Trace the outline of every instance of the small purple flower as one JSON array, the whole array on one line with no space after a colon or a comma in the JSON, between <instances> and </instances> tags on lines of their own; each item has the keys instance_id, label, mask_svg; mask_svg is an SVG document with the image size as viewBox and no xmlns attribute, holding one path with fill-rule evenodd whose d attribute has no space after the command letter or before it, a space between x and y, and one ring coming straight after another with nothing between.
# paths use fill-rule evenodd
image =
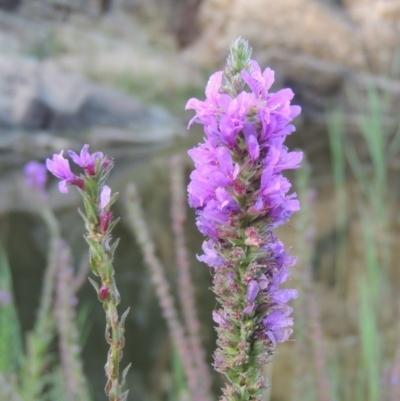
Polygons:
<instances>
[{"instance_id":1,"label":"small purple flower","mask_svg":"<svg viewBox=\"0 0 400 401\"><path fill-rule=\"evenodd\" d=\"M110 202L111 196L111 188L106 185L104 185L101 191L100 196L100 200L99 204L100 210L100 232L104 234L105 233L107 232L110 223L112 218L112 213L110 210L106 210L106 209Z\"/></svg>"},{"instance_id":2,"label":"small purple flower","mask_svg":"<svg viewBox=\"0 0 400 401\"><path fill-rule=\"evenodd\" d=\"M254 302L260 290L260 288L259 283L255 280L251 280L248 285L246 298L247 304L244 310L243 311L244 314L249 314L253 312L255 308L255 302Z\"/></svg>"},{"instance_id":3,"label":"small purple flower","mask_svg":"<svg viewBox=\"0 0 400 401\"><path fill-rule=\"evenodd\" d=\"M259 283L255 280L253 280L249 282L247 289L247 302L253 303L256 298L260 289Z\"/></svg>"},{"instance_id":4,"label":"small purple flower","mask_svg":"<svg viewBox=\"0 0 400 401\"><path fill-rule=\"evenodd\" d=\"M212 240L208 240L203 242L203 247L204 255L198 256L197 257L198 260L204 262L209 265L213 267L219 267L223 265L224 264L224 260L220 257L214 248L214 243Z\"/></svg>"},{"instance_id":5,"label":"small purple flower","mask_svg":"<svg viewBox=\"0 0 400 401\"><path fill-rule=\"evenodd\" d=\"M259 278L258 277L258 282L261 290L264 290L268 288L269 282L269 281L265 275L266 274L261 274Z\"/></svg>"},{"instance_id":6,"label":"small purple flower","mask_svg":"<svg viewBox=\"0 0 400 401\"><path fill-rule=\"evenodd\" d=\"M12 299L10 292L9 292L5 290L0 289L0 305L4 305L2 306L8 305L11 303Z\"/></svg>"},{"instance_id":7,"label":"small purple flower","mask_svg":"<svg viewBox=\"0 0 400 401\"><path fill-rule=\"evenodd\" d=\"M196 114L193 118L189 123L189 127L195 121L210 121L210 118L218 113L218 106L221 98L225 97L227 95L222 95L218 92L221 85L222 77L222 70L212 75L209 79L206 89L206 96L208 98L204 102L194 98L191 99L187 102L186 109L192 109L196 110Z\"/></svg>"},{"instance_id":8,"label":"small purple flower","mask_svg":"<svg viewBox=\"0 0 400 401\"><path fill-rule=\"evenodd\" d=\"M96 160L104 157L103 152L96 152L92 154L88 153L89 145L85 144L82 149L79 156L75 152L71 150L68 151L69 156L71 157L75 164L76 164L82 168L86 171L88 175L95 175L95 166Z\"/></svg>"},{"instance_id":9,"label":"small purple flower","mask_svg":"<svg viewBox=\"0 0 400 401\"><path fill-rule=\"evenodd\" d=\"M263 324L265 327L267 335L273 343L286 341L290 336L293 330L287 327L293 325L293 319L289 317L293 309L286 305L282 305L282 307L269 313L267 317L263 320Z\"/></svg>"},{"instance_id":10,"label":"small purple flower","mask_svg":"<svg viewBox=\"0 0 400 401\"><path fill-rule=\"evenodd\" d=\"M105 185L104 185L100 194L100 207L101 211L104 211L108 204L110 203L111 189L109 186Z\"/></svg>"},{"instance_id":11,"label":"small purple flower","mask_svg":"<svg viewBox=\"0 0 400 401\"><path fill-rule=\"evenodd\" d=\"M298 296L298 291L294 289L282 289L284 290L279 290L274 293L273 296L274 301L280 304L284 304L288 302L293 299L297 298Z\"/></svg>"},{"instance_id":12,"label":"small purple flower","mask_svg":"<svg viewBox=\"0 0 400 401\"><path fill-rule=\"evenodd\" d=\"M46 166L49 171L54 175L62 181L59 184L59 188L60 192L65 194L68 193L68 189L67 184L73 185L77 186L82 189L84 188L84 183L82 179L76 176L72 173L70 168L69 161L63 157L63 151L61 151L60 154L54 154L52 159L48 158L46 161Z\"/></svg>"},{"instance_id":13,"label":"small purple flower","mask_svg":"<svg viewBox=\"0 0 400 401\"><path fill-rule=\"evenodd\" d=\"M47 179L47 175L46 166L40 162L34 161L30 161L24 166L25 182L27 187L36 189L43 194L45 193L45 187Z\"/></svg>"},{"instance_id":14,"label":"small purple flower","mask_svg":"<svg viewBox=\"0 0 400 401\"><path fill-rule=\"evenodd\" d=\"M220 325L223 325L227 323L227 314L223 312L214 310L212 313L213 321Z\"/></svg>"}]
</instances>

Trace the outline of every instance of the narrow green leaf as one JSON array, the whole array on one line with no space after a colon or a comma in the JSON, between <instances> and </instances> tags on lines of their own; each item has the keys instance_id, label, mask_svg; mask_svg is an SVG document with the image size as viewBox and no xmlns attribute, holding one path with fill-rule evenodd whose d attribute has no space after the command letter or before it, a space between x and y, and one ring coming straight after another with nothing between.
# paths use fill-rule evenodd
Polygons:
<instances>
[{"instance_id":1,"label":"narrow green leaf","mask_svg":"<svg viewBox=\"0 0 400 401\"><path fill-rule=\"evenodd\" d=\"M22 362L23 356L22 335L17 312L13 298L12 280L11 273L6 254L1 244L0 245L0 289L2 300L0 300L0 373L11 373L15 372Z\"/></svg>"},{"instance_id":2,"label":"narrow green leaf","mask_svg":"<svg viewBox=\"0 0 400 401\"><path fill-rule=\"evenodd\" d=\"M88 277L89 282L90 282L96 291L97 295L98 294L100 289L98 283L95 281L90 277Z\"/></svg>"}]
</instances>

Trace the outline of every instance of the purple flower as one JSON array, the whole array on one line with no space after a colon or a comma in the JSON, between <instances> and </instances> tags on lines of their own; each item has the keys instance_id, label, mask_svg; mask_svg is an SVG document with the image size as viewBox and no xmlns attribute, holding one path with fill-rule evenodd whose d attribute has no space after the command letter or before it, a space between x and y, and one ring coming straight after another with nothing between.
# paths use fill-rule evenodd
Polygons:
<instances>
[{"instance_id":1,"label":"purple flower","mask_svg":"<svg viewBox=\"0 0 400 401\"><path fill-rule=\"evenodd\" d=\"M293 330L286 326L293 326L293 319L288 316L292 313L292 308L285 306L284 308L278 309L271 312L262 322L265 327L267 336L271 340L273 344L286 341L290 336Z\"/></svg>"},{"instance_id":2,"label":"purple flower","mask_svg":"<svg viewBox=\"0 0 400 401\"><path fill-rule=\"evenodd\" d=\"M104 185L100 193L99 208L100 206L100 232L104 235L107 231L112 218L112 212L106 208L109 204L111 199L111 188L106 185Z\"/></svg>"},{"instance_id":3,"label":"purple flower","mask_svg":"<svg viewBox=\"0 0 400 401\"><path fill-rule=\"evenodd\" d=\"M248 285L247 290L247 302L253 302L256 298L260 289L259 283L255 280L251 280Z\"/></svg>"},{"instance_id":4,"label":"purple flower","mask_svg":"<svg viewBox=\"0 0 400 401\"><path fill-rule=\"evenodd\" d=\"M68 193L68 189L67 184L78 186L81 190L84 186L83 180L77 177L72 173L69 165L69 161L63 157L63 151L61 151L60 154L54 154L52 159L47 158L46 163L47 169L54 175L62 181L59 184L59 188L60 192L65 194Z\"/></svg>"},{"instance_id":5,"label":"purple flower","mask_svg":"<svg viewBox=\"0 0 400 401\"><path fill-rule=\"evenodd\" d=\"M212 313L213 321L220 325L223 325L227 323L227 319L228 317L226 313L219 311L215 311L215 309Z\"/></svg>"},{"instance_id":6,"label":"purple flower","mask_svg":"<svg viewBox=\"0 0 400 401\"><path fill-rule=\"evenodd\" d=\"M209 121L209 118L217 114L218 110L219 99L222 97L227 96L219 94L219 89L221 85L222 77L222 73L221 71L212 75L209 80L206 89L206 95L207 99L204 102L197 99L193 98L188 101L186 105L186 109L194 109L196 112L196 114L189 123L189 127L195 121Z\"/></svg>"},{"instance_id":7,"label":"purple flower","mask_svg":"<svg viewBox=\"0 0 400 401\"><path fill-rule=\"evenodd\" d=\"M198 261L199 260L204 262L210 266L215 267L219 267L223 265L224 264L224 260L218 254L214 248L214 244L212 240L208 240L203 242L203 246L202 247L205 255L197 256Z\"/></svg>"},{"instance_id":8,"label":"purple flower","mask_svg":"<svg viewBox=\"0 0 400 401\"><path fill-rule=\"evenodd\" d=\"M283 289L285 290L280 290L276 291L273 295L273 300L278 303L281 304L287 303L289 301L298 297L298 293L297 290L293 289Z\"/></svg>"},{"instance_id":9,"label":"purple flower","mask_svg":"<svg viewBox=\"0 0 400 401\"><path fill-rule=\"evenodd\" d=\"M85 144L82 149L79 156L75 152L71 150L68 151L69 156L71 157L75 164L76 164L82 168L90 175L95 175L95 164L97 159L101 159L104 157L102 152L96 152L90 155L88 151L89 145Z\"/></svg>"},{"instance_id":10,"label":"purple flower","mask_svg":"<svg viewBox=\"0 0 400 401\"><path fill-rule=\"evenodd\" d=\"M240 227L239 219L246 215L265 219L265 227L271 230L287 221L292 214L300 208L295 194L288 195L291 185L289 181L281 175L283 170L298 168L302 158L302 152L289 152L283 144L286 136L294 132L294 126L288 123L301 112L299 107L289 105L294 95L290 89L284 89L274 93L269 92L274 80L274 72L268 68L263 72L255 61L250 61L250 71L242 71L241 76L252 92L241 91L235 98L221 92L222 72L215 73L208 82L205 101L190 99L186 107L196 110L196 114L189 125L195 121L203 124L207 139L197 147L189 151L196 168L191 175L191 181L188 187L190 205L197 210L197 225L200 231L211 239L203 244L204 255L197 258L213 267L222 267L226 262L214 245L224 238L235 236L235 223ZM280 242L271 237L270 247L273 251L270 256L275 266L281 266L276 270L268 270L268 264L258 278L250 281L247 287L246 301L247 305L245 311L250 312L254 310L254 303L259 291L271 291L271 300L277 305L282 305L297 296L296 290L278 290L278 286L288 278L290 261L285 255L284 249ZM244 245L268 249L268 239L258 234L250 235L254 230L247 230ZM252 191L245 201L246 207L232 195L246 196L246 187ZM289 331L279 332L275 331L274 341L278 341L286 336ZM257 184L250 181L256 176L260 178ZM266 322L278 315L277 311L268 318ZM287 319L280 322L291 322Z\"/></svg>"},{"instance_id":11,"label":"purple flower","mask_svg":"<svg viewBox=\"0 0 400 401\"><path fill-rule=\"evenodd\" d=\"M10 292L9 292L5 290L0 289L0 305L4 305L2 306L8 305L10 304L12 300L12 296L11 296Z\"/></svg>"},{"instance_id":12,"label":"purple flower","mask_svg":"<svg viewBox=\"0 0 400 401\"><path fill-rule=\"evenodd\" d=\"M47 178L46 166L40 162L34 161L30 161L24 166L25 182L27 187L36 189L44 195Z\"/></svg>"},{"instance_id":13,"label":"purple flower","mask_svg":"<svg viewBox=\"0 0 400 401\"><path fill-rule=\"evenodd\" d=\"M244 310L243 311L244 314L249 314L253 312L255 308L256 304L254 302L260 290L260 288L259 283L255 280L251 280L248 285L246 298L247 304Z\"/></svg>"},{"instance_id":14,"label":"purple flower","mask_svg":"<svg viewBox=\"0 0 400 401\"><path fill-rule=\"evenodd\" d=\"M100 196L100 208L103 212L107 206L110 202L111 190L111 188L106 185L104 185L101 191Z\"/></svg>"}]
</instances>

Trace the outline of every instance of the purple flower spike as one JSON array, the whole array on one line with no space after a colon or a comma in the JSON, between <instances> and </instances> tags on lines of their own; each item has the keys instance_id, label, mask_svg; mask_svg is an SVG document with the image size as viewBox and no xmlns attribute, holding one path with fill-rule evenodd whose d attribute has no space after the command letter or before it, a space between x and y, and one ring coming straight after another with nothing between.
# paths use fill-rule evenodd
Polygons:
<instances>
[{"instance_id":1,"label":"purple flower spike","mask_svg":"<svg viewBox=\"0 0 400 401\"><path fill-rule=\"evenodd\" d=\"M25 182L27 187L36 189L43 194L45 193L45 187L47 179L47 175L46 166L40 162L34 161L30 161L24 166Z\"/></svg>"},{"instance_id":2,"label":"purple flower spike","mask_svg":"<svg viewBox=\"0 0 400 401\"><path fill-rule=\"evenodd\" d=\"M221 400L262 401L260 390L263 386L262 366L268 356L273 354L276 343L286 341L292 333L293 320L289 316L292 310L286 303L297 297L297 290L278 288L289 277L289 268L295 260L287 254L283 245L273 233L274 229L287 221L299 207L296 194L290 193L291 183L282 174L285 170L297 168L302 158L302 152L289 152L284 143L286 136L294 132L295 127L289 123L300 111L300 107L289 104L295 94L288 88L272 94L270 89L274 81L274 72L268 68L262 72L258 64L250 58L250 52L246 42L239 39L232 46L225 71L213 74L207 86L205 102L195 99L188 100L187 109L194 109L196 113L188 125L196 122L204 125L205 141L189 152L195 166L188 189L189 203L196 211L198 228L207 238L203 244L203 255L197 258L213 268L213 290L221 307L212 316L217 324L218 347L214 355L214 367L228 379L229 383Z\"/></svg>"},{"instance_id":3,"label":"purple flower spike","mask_svg":"<svg viewBox=\"0 0 400 401\"><path fill-rule=\"evenodd\" d=\"M74 185L83 188L84 186L83 180L77 177L71 172L68 160L63 157L63 151L61 151L60 154L54 154L52 159L47 158L46 163L47 169L54 175L62 181L59 184L59 188L60 192L65 194L68 193L68 189L67 184Z\"/></svg>"},{"instance_id":4,"label":"purple flower spike","mask_svg":"<svg viewBox=\"0 0 400 401\"><path fill-rule=\"evenodd\" d=\"M79 156L73 151L69 150L68 153L74 162L74 163L78 165L82 168L90 175L95 175L95 165L96 159L105 157L102 152L96 152L91 155L88 151L90 145L85 144L82 149Z\"/></svg>"}]
</instances>

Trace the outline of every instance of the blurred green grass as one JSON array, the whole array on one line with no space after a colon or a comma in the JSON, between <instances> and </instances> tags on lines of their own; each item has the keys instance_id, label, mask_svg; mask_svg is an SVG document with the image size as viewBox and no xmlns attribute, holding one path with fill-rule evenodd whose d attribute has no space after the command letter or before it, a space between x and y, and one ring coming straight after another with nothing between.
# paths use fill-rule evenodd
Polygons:
<instances>
[{"instance_id":1,"label":"blurred green grass","mask_svg":"<svg viewBox=\"0 0 400 401\"><path fill-rule=\"evenodd\" d=\"M335 271L333 283L322 283L328 287L333 287L338 301L344 303L347 315L342 318L346 320L358 320L348 323L349 331L341 333L339 338L325 337L325 345L328 356L325 367L329 375L330 384L327 396L330 401L394 401L399 379L393 380L393 372L397 369L394 356L399 345L398 318L398 271L393 253L396 245L398 201L397 191L393 184L392 160L398 157L400 148L399 117L391 115L395 120L389 128L384 122L392 98L367 83L366 96L362 99L349 87L348 95L353 108L357 111L359 132L356 138L346 132L346 115L342 107L330 106L327 112L327 122L330 144L332 172L336 214L335 225L333 265ZM312 211L305 202L305 194L311 184L304 176L304 172L299 172L296 185L302 205L299 218L298 241L305 253L316 252L316 244L311 244L304 241L305 229L310 223ZM297 323L298 341L302 343L313 336L313 332L304 333L304 324ZM306 363L308 374L314 370L314 383L319 373L314 361L310 358ZM301 399L307 401L321 400L321 396L305 393ZM298 380L306 380L304 376L294 378L293 391L299 388ZM310 265L310 275L319 270L320 266ZM346 338L353 343L351 347L340 345ZM313 256L308 255L305 261L312 264ZM300 265L305 257L300 254ZM305 319L296 315L297 320ZM316 347L315 342L310 348Z\"/></svg>"}]
</instances>

